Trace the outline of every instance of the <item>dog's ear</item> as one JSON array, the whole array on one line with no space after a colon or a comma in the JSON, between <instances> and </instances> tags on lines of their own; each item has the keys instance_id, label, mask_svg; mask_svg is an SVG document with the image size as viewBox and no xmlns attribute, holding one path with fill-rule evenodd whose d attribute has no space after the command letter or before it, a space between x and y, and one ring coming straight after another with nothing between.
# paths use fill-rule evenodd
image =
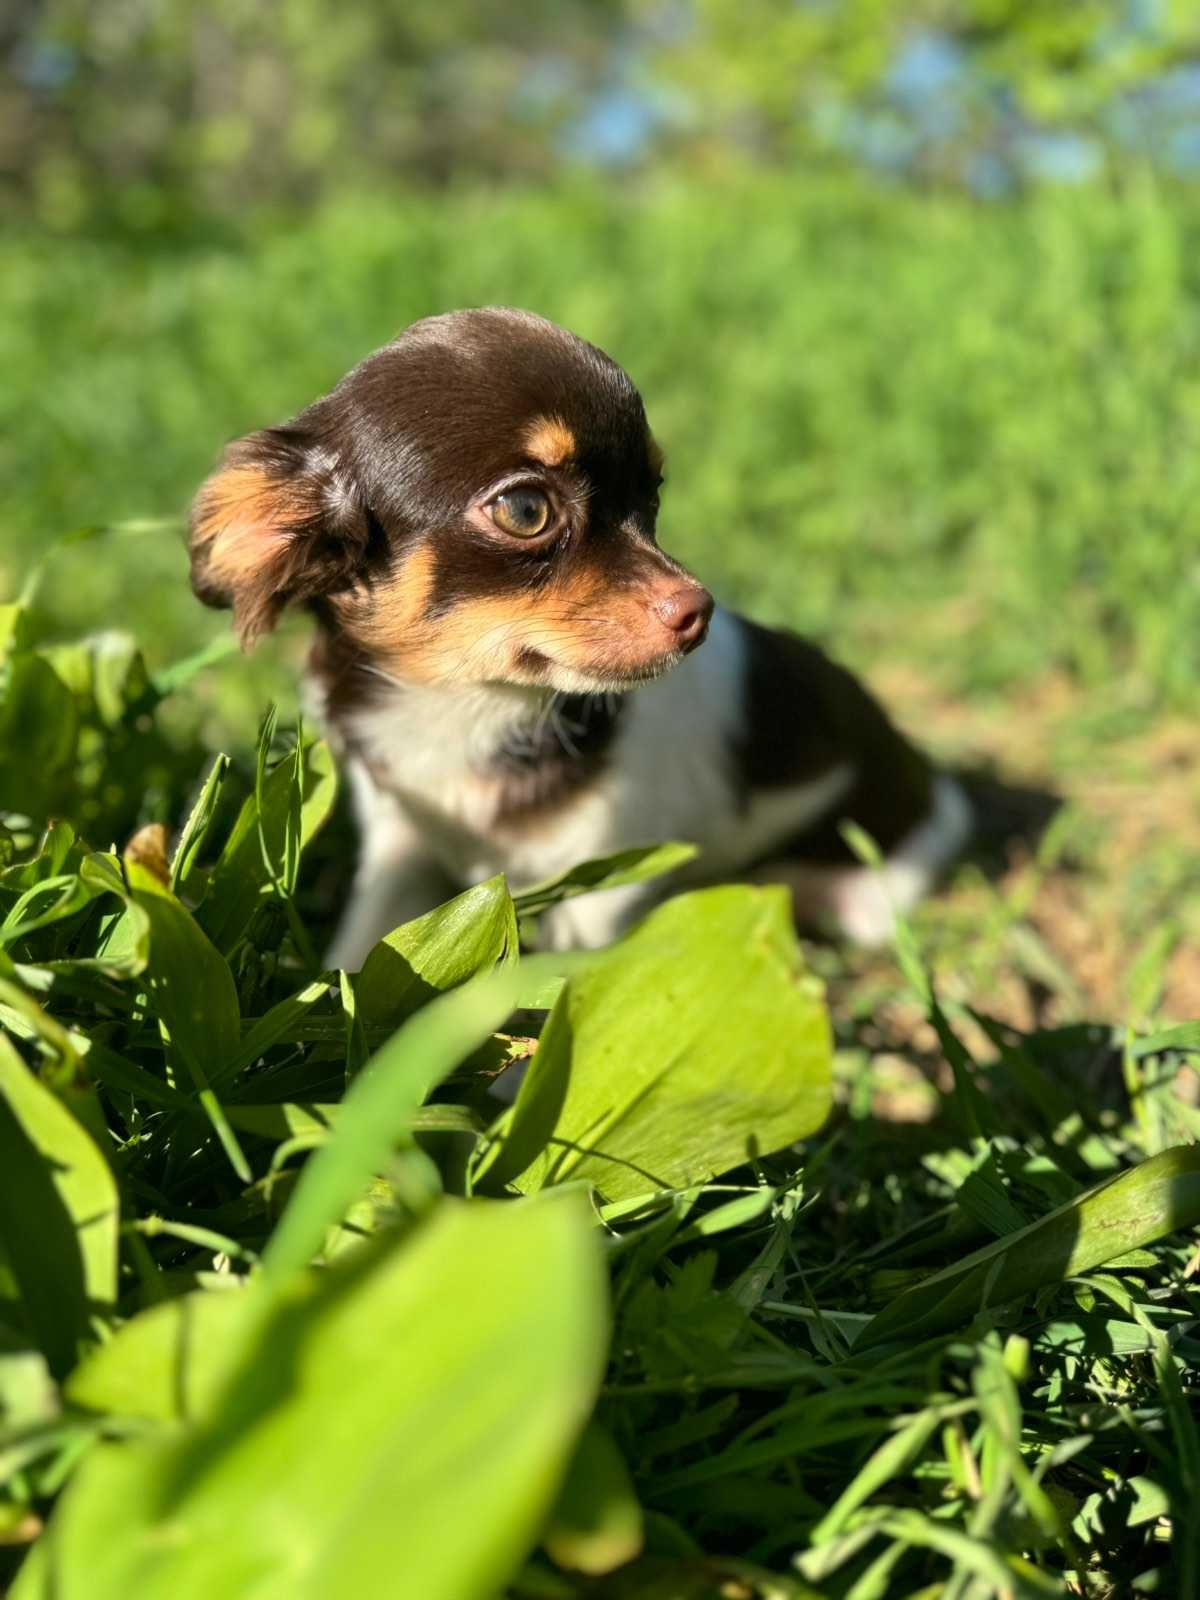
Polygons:
<instances>
[{"instance_id":1,"label":"dog's ear","mask_svg":"<svg viewBox=\"0 0 1200 1600\"><path fill-rule=\"evenodd\" d=\"M350 481L331 454L300 426L288 425L251 434L229 446L218 469L206 481L193 502L189 525L192 586L204 604L233 608L235 625L244 647L272 628L287 604L312 599L350 585L360 571L370 535L369 519Z\"/></svg>"}]
</instances>

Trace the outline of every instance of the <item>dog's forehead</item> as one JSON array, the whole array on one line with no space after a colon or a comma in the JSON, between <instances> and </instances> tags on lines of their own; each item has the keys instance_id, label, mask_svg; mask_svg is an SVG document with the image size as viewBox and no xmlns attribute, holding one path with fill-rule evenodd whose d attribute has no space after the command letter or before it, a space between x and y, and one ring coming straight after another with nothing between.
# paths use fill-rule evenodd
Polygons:
<instances>
[{"instance_id":1,"label":"dog's forehead","mask_svg":"<svg viewBox=\"0 0 1200 1600\"><path fill-rule=\"evenodd\" d=\"M645 460L654 455L640 393L622 368L596 347L552 323L526 313L488 310L453 313L419 322L360 366L346 381L361 421L374 434L406 439L428 453L433 462L474 460L481 472L504 469L516 457L529 457L553 468L572 460L596 472Z\"/></svg>"}]
</instances>

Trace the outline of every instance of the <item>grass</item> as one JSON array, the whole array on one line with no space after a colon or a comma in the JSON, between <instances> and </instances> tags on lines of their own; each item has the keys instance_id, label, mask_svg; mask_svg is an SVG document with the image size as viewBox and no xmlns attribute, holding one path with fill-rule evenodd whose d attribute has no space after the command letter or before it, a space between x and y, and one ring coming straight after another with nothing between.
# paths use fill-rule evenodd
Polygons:
<instances>
[{"instance_id":1,"label":"grass","mask_svg":"<svg viewBox=\"0 0 1200 1600\"><path fill-rule=\"evenodd\" d=\"M92 1184L91 1208L26 1162L59 1288L20 1247L28 1213L0 1211L0 1520L13 1566L34 1546L19 1600L41 1593L52 1554L59 1595L236 1589L243 1562L285 1575L293 1551L409 1572L413 1592L595 1599L1188 1594L1196 1586L1195 1225L1198 777L1190 708L1200 638L1194 545L1198 207L1187 194L1055 195L1004 208L755 180L737 191L364 198L292 223L155 250L117 240L19 239L0 267L9 297L0 455L10 526L2 573L13 593L45 557L32 606L3 616L9 651L0 694L2 988L9 1150L57 1151ZM188 597L178 528L112 526L177 515L224 437L294 410L413 315L496 299L536 306L608 346L638 377L669 459L663 540L732 601L813 632L870 675L907 724L946 760L998 776L1019 828L963 868L885 957L771 940L825 983L833 1052L813 1051L814 1012L785 1024L807 1120L773 1121L782 999L736 1009L753 989L743 904L682 914L710 983L665 1127L629 1118L620 1161L656 1181L622 1189L595 1134L597 1063L675 1058L649 971L670 940L616 954L611 973L575 973L534 1058L586 1097L526 1104L518 1139L478 1091L531 1043L565 973L513 962L515 913L502 886L399 936L371 982L329 987L317 965L352 847L323 755L280 736L257 764L250 736L268 694L287 707L302 625L249 661L205 654L227 626ZM197 1541L165 1557L145 1523L166 1480L193 1486L169 1509ZM726 1155L708 1093L733 1075L747 1112ZM283 1548L257 1545L242 1510L270 1484ZM546 1150L573 1148L599 1199L572 1213L571 1168ZM372 1502L369 1460L406 1464L391 1501ZM114 638L50 647L98 624L133 628L146 657ZM294 1350L307 1384L278 1391L279 1350ZM514 999L536 1004L523 1031L492 1034ZM328 1519L357 1511L357 1540L342 1548ZM57 1544L36 1537L67 1483ZM339 1496L306 1498L309 1459ZM231 750L193 810L199 780L219 747ZM429 1439L455 1488L439 1498ZM467 985L497 967L490 999Z\"/></svg>"}]
</instances>

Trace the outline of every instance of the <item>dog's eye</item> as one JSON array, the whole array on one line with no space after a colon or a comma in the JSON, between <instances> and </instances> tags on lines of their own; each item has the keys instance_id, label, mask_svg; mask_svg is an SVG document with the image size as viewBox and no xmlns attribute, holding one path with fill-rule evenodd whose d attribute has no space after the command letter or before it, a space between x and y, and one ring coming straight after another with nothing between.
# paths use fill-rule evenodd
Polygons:
<instances>
[{"instance_id":1,"label":"dog's eye","mask_svg":"<svg viewBox=\"0 0 1200 1600\"><path fill-rule=\"evenodd\" d=\"M552 510L548 497L537 488L523 487L508 491L496 497L490 504L490 513L497 526L510 535L521 538L532 538L544 532L551 522Z\"/></svg>"}]
</instances>

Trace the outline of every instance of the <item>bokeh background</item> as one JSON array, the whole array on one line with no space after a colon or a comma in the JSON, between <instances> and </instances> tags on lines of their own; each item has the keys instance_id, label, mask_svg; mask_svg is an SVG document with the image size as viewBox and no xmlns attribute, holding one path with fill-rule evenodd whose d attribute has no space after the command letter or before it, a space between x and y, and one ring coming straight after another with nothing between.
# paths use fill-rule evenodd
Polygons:
<instances>
[{"instance_id":1,"label":"bokeh background","mask_svg":"<svg viewBox=\"0 0 1200 1600\"><path fill-rule=\"evenodd\" d=\"M48 638L119 627L135 632L154 671L224 635L228 624L189 597L180 521L190 495L228 437L290 415L413 318L458 305L514 302L559 320L612 352L637 378L668 459L662 538L729 602L808 631L872 680L907 726L941 755L1061 801L1049 828L964 871L928 918L927 937L951 954L964 991L1021 1021L1073 1014L1200 1014L1195 688L1200 649L1200 15L1187 0L571 0L503 6L492 0L303 0L246 6L234 0L10 0L0 19L0 172L7 226L0 266L0 588L16 593L37 567L36 628ZM290 709L304 626L294 623L250 660L214 661L174 710L179 738L244 750L268 695Z\"/></svg>"}]
</instances>

